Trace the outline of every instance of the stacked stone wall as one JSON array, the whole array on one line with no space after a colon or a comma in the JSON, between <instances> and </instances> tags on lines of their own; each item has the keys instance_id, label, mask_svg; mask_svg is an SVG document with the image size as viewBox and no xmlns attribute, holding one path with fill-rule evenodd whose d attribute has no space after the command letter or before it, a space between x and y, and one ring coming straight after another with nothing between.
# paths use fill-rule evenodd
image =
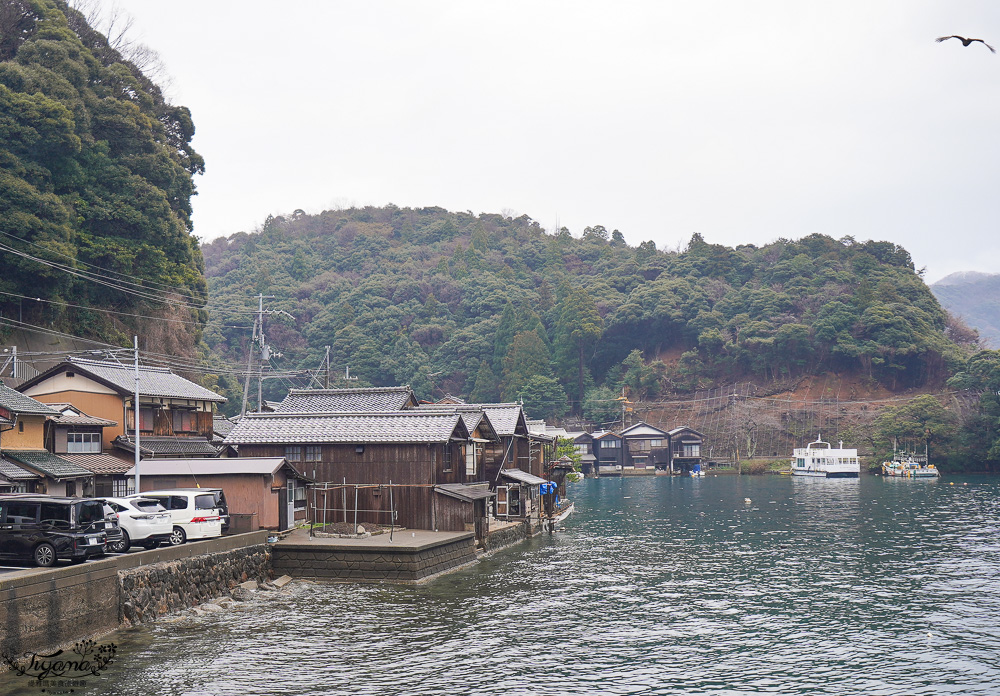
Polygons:
<instances>
[{"instance_id":1,"label":"stacked stone wall","mask_svg":"<svg viewBox=\"0 0 1000 696\"><path fill-rule=\"evenodd\" d=\"M120 599L119 622L125 626L152 620L159 616L189 608L227 594L240 583L250 580L264 582L271 578L270 551L266 543L230 551L198 556L119 571Z\"/></svg>"}]
</instances>

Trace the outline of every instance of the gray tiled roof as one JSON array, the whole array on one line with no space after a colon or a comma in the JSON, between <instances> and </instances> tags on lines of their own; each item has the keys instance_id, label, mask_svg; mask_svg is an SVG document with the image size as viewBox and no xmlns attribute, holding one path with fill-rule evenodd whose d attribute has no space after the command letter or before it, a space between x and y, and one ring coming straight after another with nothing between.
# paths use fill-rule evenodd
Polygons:
<instances>
[{"instance_id":1,"label":"gray tiled roof","mask_svg":"<svg viewBox=\"0 0 1000 696\"><path fill-rule=\"evenodd\" d=\"M150 436L139 438L140 456L204 456L213 457L218 454L218 449L204 437L186 437ZM134 442L130 437L118 436L113 442L114 446L123 450L134 454Z\"/></svg>"},{"instance_id":2,"label":"gray tiled roof","mask_svg":"<svg viewBox=\"0 0 1000 696\"><path fill-rule=\"evenodd\" d=\"M92 426L109 427L117 425L116 421L101 418L87 415L78 409L67 403L52 403L47 405L53 409L60 412L61 415L50 417L49 420L61 425L72 426ZM63 413L67 410L71 410L71 413Z\"/></svg>"},{"instance_id":3,"label":"gray tiled roof","mask_svg":"<svg viewBox=\"0 0 1000 696\"><path fill-rule=\"evenodd\" d=\"M292 412L296 413L317 412L341 413L346 412L384 412L401 410L410 402L415 401L412 390L408 386L397 387L342 389L292 389L281 403L275 408L276 412Z\"/></svg>"},{"instance_id":4,"label":"gray tiled roof","mask_svg":"<svg viewBox=\"0 0 1000 696\"><path fill-rule=\"evenodd\" d=\"M55 479L87 477L93 476L93 472L58 456L43 450L3 450L3 456L8 459Z\"/></svg>"},{"instance_id":5,"label":"gray tiled roof","mask_svg":"<svg viewBox=\"0 0 1000 696\"><path fill-rule=\"evenodd\" d=\"M458 437L465 437L468 432L457 413L433 413L411 410L405 411L365 413L249 413L239 420L223 442L228 445L282 443L431 443L447 442L458 428Z\"/></svg>"},{"instance_id":6,"label":"gray tiled roof","mask_svg":"<svg viewBox=\"0 0 1000 696\"><path fill-rule=\"evenodd\" d=\"M230 433L235 423L224 416L217 415L213 417L213 432L224 437Z\"/></svg>"},{"instance_id":7,"label":"gray tiled roof","mask_svg":"<svg viewBox=\"0 0 1000 696\"><path fill-rule=\"evenodd\" d=\"M58 412L50 407L9 387L0 383L0 406L6 408L16 414L44 415L49 416L59 416Z\"/></svg>"},{"instance_id":8,"label":"gray tiled roof","mask_svg":"<svg viewBox=\"0 0 1000 696\"><path fill-rule=\"evenodd\" d=\"M139 390L141 395L148 396L189 399L216 402L225 402L226 398L214 392L171 372L169 369L139 365ZM136 386L134 367L113 362L71 358L65 362L24 383L20 388L25 389L37 383L52 373L74 368L80 373L89 375L124 394L134 394Z\"/></svg>"},{"instance_id":9,"label":"gray tiled roof","mask_svg":"<svg viewBox=\"0 0 1000 696\"><path fill-rule=\"evenodd\" d=\"M134 466L134 458L129 459L108 454L75 454L59 454L60 457L99 475L124 474Z\"/></svg>"},{"instance_id":10,"label":"gray tiled roof","mask_svg":"<svg viewBox=\"0 0 1000 696\"><path fill-rule=\"evenodd\" d=\"M509 404L482 404L480 405L486 413L494 427L496 431L499 435L511 435L515 434L518 421L522 411L520 404Z\"/></svg>"},{"instance_id":11,"label":"gray tiled roof","mask_svg":"<svg viewBox=\"0 0 1000 696\"><path fill-rule=\"evenodd\" d=\"M479 428L483 437L487 439L497 439L499 436L489 418L481 407L462 404L422 404L418 409L426 412L445 413L456 413L460 415L467 429L470 434Z\"/></svg>"},{"instance_id":12,"label":"gray tiled roof","mask_svg":"<svg viewBox=\"0 0 1000 696\"><path fill-rule=\"evenodd\" d=\"M19 466L15 463L4 458L0 457L0 475L11 481L30 480L40 479L39 475L28 471Z\"/></svg>"}]
</instances>

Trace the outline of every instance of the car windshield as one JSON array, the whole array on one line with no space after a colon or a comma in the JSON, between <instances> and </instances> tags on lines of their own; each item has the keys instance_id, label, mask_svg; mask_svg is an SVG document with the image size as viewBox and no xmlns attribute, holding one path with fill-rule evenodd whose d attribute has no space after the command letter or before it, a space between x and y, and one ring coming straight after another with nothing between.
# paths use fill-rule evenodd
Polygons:
<instances>
[{"instance_id":1,"label":"car windshield","mask_svg":"<svg viewBox=\"0 0 1000 696\"><path fill-rule=\"evenodd\" d=\"M211 494L202 494L195 496L195 508L201 510L207 510L216 509L218 506L216 502L215 495Z\"/></svg>"},{"instance_id":2,"label":"car windshield","mask_svg":"<svg viewBox=\"0 0 1000 696\"><path fill-rule=\"evenodd\" d=\"M131 501L132 506L138 510L149 513L154 512L161 512L166 510L158 501L150 499L138 499Z\"/></svg>"}]
</instances>

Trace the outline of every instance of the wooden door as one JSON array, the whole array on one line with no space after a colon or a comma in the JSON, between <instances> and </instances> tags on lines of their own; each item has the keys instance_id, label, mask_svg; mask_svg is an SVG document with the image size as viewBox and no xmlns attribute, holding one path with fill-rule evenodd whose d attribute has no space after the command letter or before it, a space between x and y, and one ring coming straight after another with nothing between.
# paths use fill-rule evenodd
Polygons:
<instances>
[{"instance_id":1,"label":"wooden door","mask_svg":"<svg viewBox=\"0 0 1000 696\"><path fill-rule=\"evenodd\" d=\"M507 517L509 513L508 500L508 486L497 486L496 491L496 509L497 517Z\"/></svg>"}]
</instances>

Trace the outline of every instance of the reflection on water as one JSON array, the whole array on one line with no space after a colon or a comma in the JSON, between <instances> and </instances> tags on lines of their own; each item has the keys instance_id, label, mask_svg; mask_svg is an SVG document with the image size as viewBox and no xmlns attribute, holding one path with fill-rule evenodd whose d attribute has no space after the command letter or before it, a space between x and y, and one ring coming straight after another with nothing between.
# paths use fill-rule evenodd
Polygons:
<instances>
[{"instance_id":1,"label":"reflection on water","mask_svg":"<svg viewBox=\"0 0 1000 696\"><path fill-rule=\"evenodd\" d=\"M469 569L418 587L366 586L296 583L271 602L254 602L241 610L168 622L116 634L121 660L103 680L90 682L93 693L144 694L734 694L757 693L858 694L997 694L1000 682L1000 544L997 533L1000 485L992 479L917 481L711 476L702 479L657 477L583 481L570 490L578 508L564 532L531 540Z\"/></svg>"}]
</instances>

